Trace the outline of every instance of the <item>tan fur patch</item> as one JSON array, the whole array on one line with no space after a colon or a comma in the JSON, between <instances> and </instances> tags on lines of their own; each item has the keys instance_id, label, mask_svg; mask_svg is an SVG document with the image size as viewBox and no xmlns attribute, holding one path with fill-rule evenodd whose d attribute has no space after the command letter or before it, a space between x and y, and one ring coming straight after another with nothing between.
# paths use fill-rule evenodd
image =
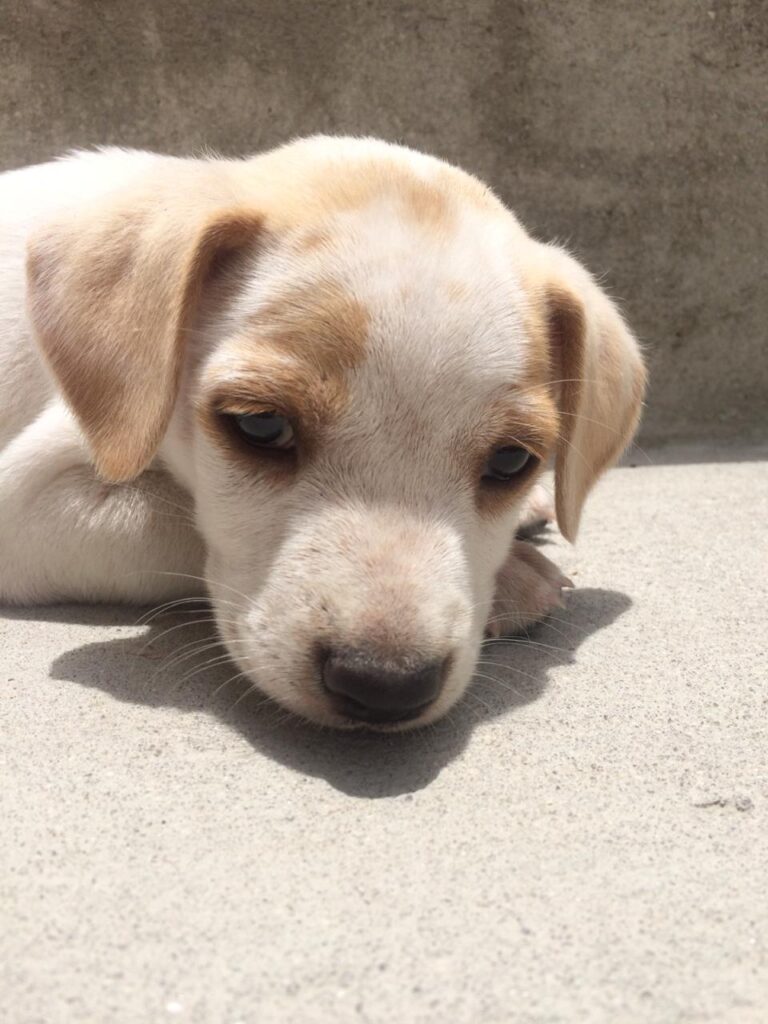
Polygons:
<instances>
[{"instance_id":1,"label":"tan fur patch","mask_svg":"<svg viewBox=\"0 0 768 1024\"><path fill-rule=\"evenodd\" d=\"M336 282L328 280L313 286L291 290L272 300L253 316L246 331L237 342L225 377L204 382L204 401L200 403L199 412L204 428L238 456L244 455L242 445L231 447L232 435L222 432L217 412L237 413L260 412L274 409L290 418L297 436L298 464L312 457L321 441L324 430L342 414L348 398L347 373L364 359L369 317L368 311ZM262 452L250 449L244 453L256 465ZM281 467L288 465L288 460L282 458Z\"/></svg>"},{"instance_id":2,"label":"tan fur patch","mask_svg":"<svg viewBox=\"0 0 768 1024\"><path fill-rule=\"evenodd\" d=\"M432 232L444 233L453 227L461 200L486 210L503 211L503 207L490 191L469 175L455 168L437 165L431 178L421 177L399 157L381 155L338 161L310 159L298 164L295 154L287 150L277 150L252 162L230 163L228 170L235 188L243 195L258 195L270 228L279 231L323 224L333 214L362 208L375 200L389 198L400 205L404 214L416 224ZM299 246L315 247L323 242L322 228L318 234L310 232Z\"/></svg>"},{"instance_id":3,"label":"tan fur patch","mask_svg":"<svg viewBox=\"0 0 768 1024\"><path fill-rule=\"evenodd\" d=\"M526 449L535 457L540 468L546 464L555 446L558 429L557 409L547 390L536 386L529 388L522 387L510 390L509 394L490 406L484 427L473 439L472 465L475 479L480 481L476 494L476 505L481 514L491 516L501 515L528 490L538 475L538 470L532 465L530 471L524 471L520 479L507 482L481 481L485 462L496 449L508 446L518 446Z\"/></svg>"},{"instance_id":4,"label":"tan fur patch","mask_svg":"<svg viewBox=\"0 0 768 1024\"><path fill-rule=\"evenodd\" d=\"M267 338L273 347L309 365L322 380L337 376L359 364L364 356L369 320L369 312L362 303L355 299L336 281L325 280L311 285L286 291L272 300L251 317L250 323L259 337Z\"/></svg>"},{"instance_id":5,"label":"tan fur patch","mask_svg":"<svg viewBox=\"0 0 768 1024\"><path fill-rule=\"evenodd\" d=\"M399 183L398 189L410 217L421 225L433 230L445 232L452 226L455 216L455 201L451 195L440 190L437 186L426 183L417 178L410 178L403 175Z\"/></svg>"},{"instance_id":6,"label":"tan fur patch","mask_svg":"<svg viewBox=\"0 0 768 1024\"><path fill-rule=\"evenodd\" d=\"M224 205L209 193L211 171L202 165L177 161L173 181L164 167L129 188L99 201L88 213L66 213L36 234L29 244L27 268L30 311L40 346L90 444L97 469L108 480L119 481L134 478L153 456L171 415L181 368L184 336L210 268L218 254L257 240L262 220L256 212Z\"/></svg>"}]
</instances>

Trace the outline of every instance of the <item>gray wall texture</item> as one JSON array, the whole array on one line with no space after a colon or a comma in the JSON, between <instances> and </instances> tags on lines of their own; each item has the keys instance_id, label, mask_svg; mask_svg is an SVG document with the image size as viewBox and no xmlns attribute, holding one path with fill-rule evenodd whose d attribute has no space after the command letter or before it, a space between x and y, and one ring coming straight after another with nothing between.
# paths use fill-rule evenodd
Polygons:
<instances>
[{"instance_id":1,"label":"gray wall texture","mask_svg":"<svg viewBox=\"0 0 768 1024\"><path fill-rule=\"evenodd\" d=\"M186 154L208 147L238 155L316 131L374 134L425 149L465 166L490 182L536 236L565 241L605 282L647 346L653 379L643 434L646 441L764 436L768 406L766 247L768 242L768 6L764 0L449 0L420 3L374 0L0 0L0 165L10 167L40 161L74 146L114 143Z\"/></svg>"}]
</instances>

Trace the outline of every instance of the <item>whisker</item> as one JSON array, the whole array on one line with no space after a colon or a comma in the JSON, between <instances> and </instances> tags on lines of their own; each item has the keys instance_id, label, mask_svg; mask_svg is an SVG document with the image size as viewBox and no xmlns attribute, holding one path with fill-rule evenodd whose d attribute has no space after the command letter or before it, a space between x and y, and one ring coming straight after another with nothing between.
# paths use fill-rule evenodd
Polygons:
<instances>
[{"instance_id":1,"label":"whisker","mask_svg":"<svg viewBox=\"0 0 768 1024\"><path fill-rule=\"evenodd\" d=\"M216 627L221 624L238 625L237 620L214 618L206 618L178 624L151 638L142 649L142 653L147 650L150 646L175 630L209 624ZM214 629L203 636L194 638L189 642L176 647L170 652L168 656L178 654L196 645L203 645L213 640L218 631ZM219 634L217 642L233 644L243 642L244 638L237 638L227 641ZM253 642L249 637L248 642Z\"/></svg>"},{"instance_id":2,"label":"whisker","mask_svg":"<svg viewBox=\"0 0 768 1024\"><path fill-rule=\"evenodd\" d=\"M516 644L520 646L533 647L539 648L560 653L570 653L569 648L560 647L547 644L532 640L526 637L519 637L512 636L508 637L489 638L481 642L480 647L490 646L492 644Z\"/></svg>"},{"instance_id":3,"label":"whisker","mask_svg":"<svg viewBox=\"0 0 768 1024\"><path fill-rule=\"evenodd\" d=\"M505 681L489 675L481 673L476 673L474 678L478 679L487 680L500 687L508 690L519 697L523 697L524 695L523 691L516 690L512 685L505 682Z\"/></svg>"},{"instance_id":4,"label":"whisker","mask_svg":"<svg viewBox=\"0 0 768 1024\"><path fill-rule=\"evenodd\" d=\"M502 663L495 662L479 661L477 664L483 667L499 667L530 679L538 684L540 682L540 678L519 668L518 666Z\"/></svg>"},{"instance_id":5,"label":"whisker","mask_svg":"<svg viewBox=\"0 0 768 1024\"><path fill-rule=\"evenodd\" d=\"M492 709L491 705L481 699L477 693L473 691L471 687L465 691L464 697L472 700L483 707L489 715L492 713Z\"/></svg>"},{"instance_id":6,"label":"whisker","mask_svg":"<svg viewBox=\"0 0 768 1024\"><path fill-rule=\"evenodd\" d=\"M216 688L210 698L212 703L226 687L232 683L248 675L248 671L243 671L231 676Z\"/></svg>"},{"instance_id":7,"label":"whisker","mask_svg":"<svg viewBox=\"0 0 768 1024\"><path fill-rule=\"evenodd\" d=\"M170 692L177 693L184 685L188 683L194 678L204 672L212 670L231 661L231 658L227 654L223 654L216 657L209 659L203 664L196 667L173 681Z\"/></svg>"},{"instance_id":8,"label":"whisker","mask_svg":"<svg viewBox=\"0 0 768 1024\"><path fill-rule=\"evenodd\" d=\"M143 647L142 652L147 650L150 646L163 638L180 629L184 629L206 624L216 623L217 619L213 616L205 618L197 619L176 624L151 637Z\"/></svg>"},{"instance_id":9,"label":"whisker","mask_svg":"<svg viewBox=\"0 0 768 1024\"><path fill-rule=\"evenodd\" d=\"M183 654L177 655L159 667L156 674L163 672L168 673L172 667L181 665L184 661L218 647L224 647L223 641L219 640L212 640L208 637L208 642L192 650L188 650Z\"/></svg>"},{"instance_id":10,"label":"whisker","mask_svg":"<svg viewBox=\"0 0 768 1024\"><path fill-rule=\"evenodd\" d=\"M229 709L228 713L230 713L247 697L255 693L259 692L258 688L253 684L244 691L244 692L234 703Z\"/></svg>"},{"instance_id":11,"label":"whisker","mask_svg":"<svg viewBox=\"0 0 768 1024\"><path fill-rule=\"evenodd\" d=\"M177 606L190 603L211 605L210 599L204 596L189 596L171 600L150 609L138 618L135 625L144 625L150 622L155 617L165 611L171 611ZM239 604L228 599L218 599L217 603L221 603L234 606L239 608Z\"/></svg>"},{"instance_id":12,"label":"whisker","mask_svg":"<svg viewBox=\"0 0 768 1024\"><path fill-rule=\"evenodd\" d=\"M219 586L231 591L244 600L247 604L251 604L251 599L236 588L219 581L187 573L146 569L147 570L136 570L132 573L128 573L127 575L142 573L169 576L193 580L201 582L207 586L210 584L214 586Z\"/></svg>"}]
</instances>

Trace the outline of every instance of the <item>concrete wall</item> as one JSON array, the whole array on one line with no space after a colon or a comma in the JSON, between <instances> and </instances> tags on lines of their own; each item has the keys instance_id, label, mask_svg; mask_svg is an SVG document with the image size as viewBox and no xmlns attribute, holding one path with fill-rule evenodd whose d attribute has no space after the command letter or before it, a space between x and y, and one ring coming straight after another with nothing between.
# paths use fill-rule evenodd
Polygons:
<instances>
[{"instance_id":1,"label":"concrete wall","mask_svg":"<svg viewBox=\"0 0 768 1024\"><path fill-rule=\"evenodd\" d=\"M764 272L768 224L768 6L764 0L448 0L418 4L380 0L100 0L0 0L0 162L5 168L44 159L69 147L111 142L187 153L208 145L229 154L247 152L314 131L370 133L408 142L460 163L489 180L538 235L566 240L605 281L648 346L654 381L644 429L645 439L758 435L768 414L768 289Z\"/></svg>"}]
</instances>

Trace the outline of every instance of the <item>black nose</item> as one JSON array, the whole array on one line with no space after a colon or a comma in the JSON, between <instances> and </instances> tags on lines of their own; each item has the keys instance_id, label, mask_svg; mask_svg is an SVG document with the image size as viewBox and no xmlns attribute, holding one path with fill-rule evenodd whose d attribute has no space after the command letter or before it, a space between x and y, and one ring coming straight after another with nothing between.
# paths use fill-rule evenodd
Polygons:
<instances>
[{"instance_id":1,"label":"black nose","mask_svg":"<svg viewBox=\"0 0 768 1024\"><path fill-rule=\"evenodd\" d=\"M326 652L322 670L322 681L338 710L350 717L373 723L404 721L418 717L436 698L440 691L449 659L411 662L398 662L390 661L361 650L347 649Z\"/></svg>"}]
</instances>

